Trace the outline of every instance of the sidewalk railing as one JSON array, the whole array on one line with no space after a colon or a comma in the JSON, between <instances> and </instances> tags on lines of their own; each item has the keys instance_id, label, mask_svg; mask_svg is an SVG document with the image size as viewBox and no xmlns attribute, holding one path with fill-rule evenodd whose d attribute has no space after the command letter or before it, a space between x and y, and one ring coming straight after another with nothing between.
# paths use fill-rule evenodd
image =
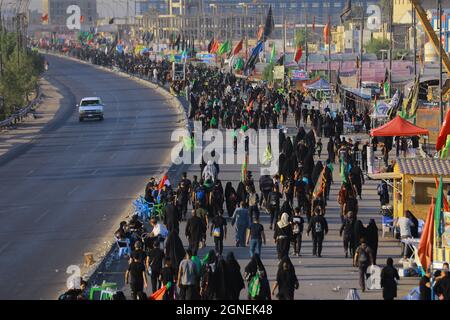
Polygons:
<instances>
[{"instance_id":1,"label":"sidewalk railing","mask_svg":"<svg viewBox=\"0 0 450 320\"><path fill-rule=\"evenodd\" d=\"M30 102L27 106L21 109L13 114L8 118L2 121L0 121L0 130L4 129L18 123L18 122L22 121L24 117L28 115L39 103L40 105L41 99L42 97L40 92L39 92L36 98Z\"/></svg>"}]
</instances>

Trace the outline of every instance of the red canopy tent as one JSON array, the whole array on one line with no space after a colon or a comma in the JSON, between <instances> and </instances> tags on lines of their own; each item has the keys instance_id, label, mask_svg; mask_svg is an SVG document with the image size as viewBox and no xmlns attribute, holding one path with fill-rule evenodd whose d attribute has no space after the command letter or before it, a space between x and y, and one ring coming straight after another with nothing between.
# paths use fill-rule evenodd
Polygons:
<instances>
[{"instance_id":1,"label":"red canopy tent","mask_svg":"<svg viewBox=\"0 0 450 320\"><path fill-rule=\"evenodd\" d=\"M386 136L388 137L403 136L429 135L429 131L428 130L414 125L408 121L397 115L393 120L380 127L371 130L371 136Z\"/></svg>"}]
</instances>

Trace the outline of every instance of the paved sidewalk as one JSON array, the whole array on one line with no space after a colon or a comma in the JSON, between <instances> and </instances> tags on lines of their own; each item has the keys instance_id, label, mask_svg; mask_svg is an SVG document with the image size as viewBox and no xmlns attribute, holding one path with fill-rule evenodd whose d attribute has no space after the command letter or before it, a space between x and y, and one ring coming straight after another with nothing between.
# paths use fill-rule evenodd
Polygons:
<instances>
[{"instance_id":1,"label":"paved sidewalk","mask_svg":"<svg viewBox=\"0 0 450 320\"><path fill-rule=\"evenodd\" d=\"M337 196L341 181L339 174L339 168L335 164L334 177L334 183L332 187L326 215L329 225L329 232L325 239L322 258L312 257L312 243L310 238L303 234L302 257L292 257L300 284L300 288L295 293L295 299L331 299L344 300L350 288L358 288L358 270L352 266L351 258L345 259L341 238L339 236L340 220ZM363 200L359 200L359 212L358 217L366 225L371 218L375 219L380 230L380 237L377 261L381 267L385 264L386 258L393 257L396 263L400 257L400 244L391 238L381 239L381 218L379 212L379 202L376 190L377 182L367 180L363 188ZM262 259L268 273L271 287L275 278L278 266L276 248L273 239L273 231L269 230L269 216L265 213L261 213L261 222L264 226L268 244L262 248ZM116 282L129 298L130 296L129 288L124 286L124 272L127 267L127 260L113 261L107 270L98 270L97 279ZM249 260L248 248L236 248L234 244L234 230L229 224L227 238L224 244L224 256L228 251L233 251L241 266L241 272ZM240 178L241 165L220 165L220 178L224 186L226 182L231 181L236 189ZM404 278L400 281L398 298L405 296L410 289L418 284L418 278ZM382 291L368 291L361 293L358 289L361 299L382 299ZM200 258L214 247L213 240L208 236L207 247L199 251ZM191 165L188 170L188 176L191 180L193 175L200 175L199 165ZM250 165L247 169L253 172L254 179L258 190L259 171L257 167ZM176 179L184 169L174 167L170 175L174 184ZM288 124L290 137L296 133L291 115ZM180 228L180 236L184 244L188 243L184 236L185 222L182 222ZM241 299L246 299L247 295L246 289L241 292ZM328 139L322 138L325 151ZM358 134L363 138L367 139L367 135ZM327 155L322 155L323 162ZM150 295L150 287L146 291Z\"/></svg>"}]
</instances>

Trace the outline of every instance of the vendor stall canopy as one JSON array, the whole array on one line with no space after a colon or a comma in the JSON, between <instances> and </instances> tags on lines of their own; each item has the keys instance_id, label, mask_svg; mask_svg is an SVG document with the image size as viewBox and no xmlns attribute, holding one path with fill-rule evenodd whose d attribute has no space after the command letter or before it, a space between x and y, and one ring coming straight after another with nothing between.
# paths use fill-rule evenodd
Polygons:
<instances>
[{"instance_id":1,"label":"vendor stall canopy","mask_svg":"<svg viewBox=\"0 0 450 320\"><path fill-rule=\"evenodd\" d=\"M325 80L321 78L320 79L311 84L307 86L307 89L312 90L330 90L330 86L328 82Z\"/></svg>"},{"instance_id":2,"label":"vendor stall canopy","mask_svg":"<svg viewBox=\"0 0 450 320\"><path fill-rule=\"evenodd\" d=\"M388 137L392 137L401 136L406 137L422 135L428 135L429 131L426 129L413 125L413 124L397 115L393 120L382 126L371 130L371 136Z\"/></svg>"}]
</instances>

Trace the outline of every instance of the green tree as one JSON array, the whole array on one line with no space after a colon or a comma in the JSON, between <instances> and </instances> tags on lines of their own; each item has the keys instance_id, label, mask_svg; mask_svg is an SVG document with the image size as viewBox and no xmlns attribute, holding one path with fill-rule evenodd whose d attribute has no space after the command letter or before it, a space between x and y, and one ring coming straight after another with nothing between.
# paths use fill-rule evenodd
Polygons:
<instances>
[{"instance_id":1,"label":"green tree","mask_svg":"<svg viewBox=\"0 0 450 320\"><path fill-rule=\"evenodd\" d=\"M2 51L3 73L0 79L0 95L4 103L0 107L0 120L5 119L28 102L29 95L35 91L37 87L39 77L44 69L44 60L42 56L28 49L18 52L17 43L17 36L13 33L1 33L0 38Z\"/></svg>"},{"instance_id":2,"label":"green tree","mask_svg":"<svg viewBox=\"0 0 450 320\"><path fill-rule=\"evenodd\" d=\"M304 47L305 41L305 37L307 34L308 38L308 42L311 43L315 43L318 39L318 34L308 29L307 32L304 28L300 28L302 29L296 30L295 35L295 40L296 47L302 46L303 47Z\"/></svg>"},{"instance_id":3,"label":"green tree","mask_svg":"<svg viewBox=\"0 0 450 320\"><path fill-rule=\"evenodd\" d=\"M376 54L378 58L381 58L381 54L380 50L388 50L389 48L389 40L385 39L377 39L373 38L365 45L365 49L367 53Z\"/></svg>"}]
</instances>

